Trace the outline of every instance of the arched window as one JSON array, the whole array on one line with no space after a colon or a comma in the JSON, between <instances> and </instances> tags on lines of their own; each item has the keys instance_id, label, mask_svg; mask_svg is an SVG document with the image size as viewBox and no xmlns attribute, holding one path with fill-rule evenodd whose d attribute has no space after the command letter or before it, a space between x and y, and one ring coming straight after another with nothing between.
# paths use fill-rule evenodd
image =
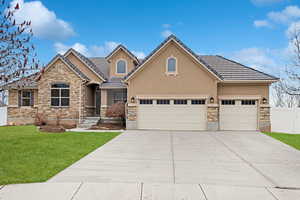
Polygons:
<instances>
[{"instance_id":1,"label":"arched window","mask_svg":"<svg viewBox=\"0 0 300 200\"><path fill-rule=\"evenodd\" d=\"M177 73L177 62L176 58L172 57L171 57L167 59L167 73L171 73L173 74Z\"/></svg>"},{"instance_id":2,"label":"arched window","mask_svg":"<svg viewBox=\"0 0 300 200\"><path fill-rule=\"evenodd\" d=\"M118 62L117 60L116 73L119 74L125 74L126 72L126 66L127 68L126 64L127 65L125 60L119 60Z\"/></svg>"}]
</instances>

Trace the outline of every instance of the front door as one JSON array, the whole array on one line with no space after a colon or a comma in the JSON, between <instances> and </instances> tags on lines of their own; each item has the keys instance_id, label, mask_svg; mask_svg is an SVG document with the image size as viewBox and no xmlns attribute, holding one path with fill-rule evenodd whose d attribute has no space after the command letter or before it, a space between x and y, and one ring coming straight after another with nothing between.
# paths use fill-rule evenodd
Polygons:
<instances>
[{"instance_id":1,"label":"front door","mask_svg":"<svg viewBox=\"0 0 300 200\"><path fill-rule=\"evenodd\" d=\"M95 94L95 98L96 112L95 112L98 117L100 115L101 101L101 91L98 89L96 89Z\"/></svg>"}]
</instances>

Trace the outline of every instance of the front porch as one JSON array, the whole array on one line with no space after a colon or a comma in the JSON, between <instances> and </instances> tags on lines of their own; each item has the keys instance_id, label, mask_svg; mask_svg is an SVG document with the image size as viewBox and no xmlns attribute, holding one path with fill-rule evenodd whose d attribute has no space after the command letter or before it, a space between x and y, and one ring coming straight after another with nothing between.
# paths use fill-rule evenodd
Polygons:
<instances>
[{"instance_id":1,"label":"front porch","mask_svg":"<svg viewBox=\"0 0 300 200\"><path fill-rule=\"evenodd\" d=\"M95 84L91 84L86 86L85 105L85 107L84 118L89 117L99 117L102 119L108 119L106 116L106 112L109 107L115 103L120 102L118 101L125 102L127 101L127 89L125 88L118 88L120 87L113 88L109 88L103 87L103 83L102 85Z\"/></svg>"}]
</instances>

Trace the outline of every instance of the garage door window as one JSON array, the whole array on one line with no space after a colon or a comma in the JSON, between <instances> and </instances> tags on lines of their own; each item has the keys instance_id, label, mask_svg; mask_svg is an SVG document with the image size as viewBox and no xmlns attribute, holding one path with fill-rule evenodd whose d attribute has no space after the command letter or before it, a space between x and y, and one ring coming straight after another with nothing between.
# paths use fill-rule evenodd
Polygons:
<instances>
[{"instance_id":1,"label":"garage door window","mask_svg":"<svg viewBox=\"0 0 300 200\"><path fill-rule=\"evenodd\" d=\"M158 99L157 102L157 104L164 104L162 105L170 104L170 100L162 99Z\"/></svg>"},{"instance_id":2,"label":"garage door window","mask_svg":"<svg viewBox=\"0 0 300 200\"><path fill-rule=\"evenodd\" d=\"M201 105L205 104L205 99L195 99L197 100L193 99L195 100L191 100L191 104L194 105Z\"/></svg>"},{"instance_id":3,"label":"garage door window","mask_svg":"<svg viewBox=\"0 0 300 200\"><path fill-rule=\"evenodd\" d=\"M187 100L174 100L174 104L177 105L186 105L187 104Z\"/></svg>"},{"instance_id":4,"label":"garage door window","mask_svg":"<svg viewBox=\"0 0 300 200\"><path fill-rule=\"evenodd\" d=\"M222 100L221 103L223 105L235 105L235 100Z\"/></svg>"},{"instance_id":5,"label":"garage door window","mask_svg":"<svg viewBox=\"0 0 300 200\"><path fill-rule=\"evenodd\" d=\"M153 104L153 100L149 99L141 99L140 102L140 104L145 104L143 105L147 104L150 105L148 104Z\"/></svg>"},{"instance_id":6,"label":"garage door window","mask_svg":"<svg viewBox=\"0 0 300 200\"><path fill-rule=\"evenodd\" d=\"M241 105L256 105L256 101L254 100L242 100L241 103Z\"/></svg>"}]
</instances>

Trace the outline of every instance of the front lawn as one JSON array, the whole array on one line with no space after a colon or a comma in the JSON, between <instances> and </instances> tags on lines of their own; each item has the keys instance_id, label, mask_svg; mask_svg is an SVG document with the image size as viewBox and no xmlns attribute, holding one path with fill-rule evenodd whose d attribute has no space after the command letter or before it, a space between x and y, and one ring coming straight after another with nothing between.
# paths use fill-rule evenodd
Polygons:
<instances>
[{"instance_id":1,"label":"front lawn","mask_svg":"<svg viewBox=\"0 0 300 200\"><path fill-rule=\"evenodd\" d=\"M101 146L118 135L120 133L91 133L69 132L56 134L39 132L35 126L11 126L9 127L0 127L0 185L18 183L42 182L47 180L79 159Z\"/></svg>"},{"instance_id":2,"label":"front lawn","mask_svg":"<svg viewBox=\"0 0 300 200\"><path fill-rule=\"evenodd\" d=\"M265 134L270 136L276 139L293 147L299 150L300 150L300 134L289 134L279 133L275 133L269 132L271 133L265 133Z\"/></svg>"}]
</instances>

